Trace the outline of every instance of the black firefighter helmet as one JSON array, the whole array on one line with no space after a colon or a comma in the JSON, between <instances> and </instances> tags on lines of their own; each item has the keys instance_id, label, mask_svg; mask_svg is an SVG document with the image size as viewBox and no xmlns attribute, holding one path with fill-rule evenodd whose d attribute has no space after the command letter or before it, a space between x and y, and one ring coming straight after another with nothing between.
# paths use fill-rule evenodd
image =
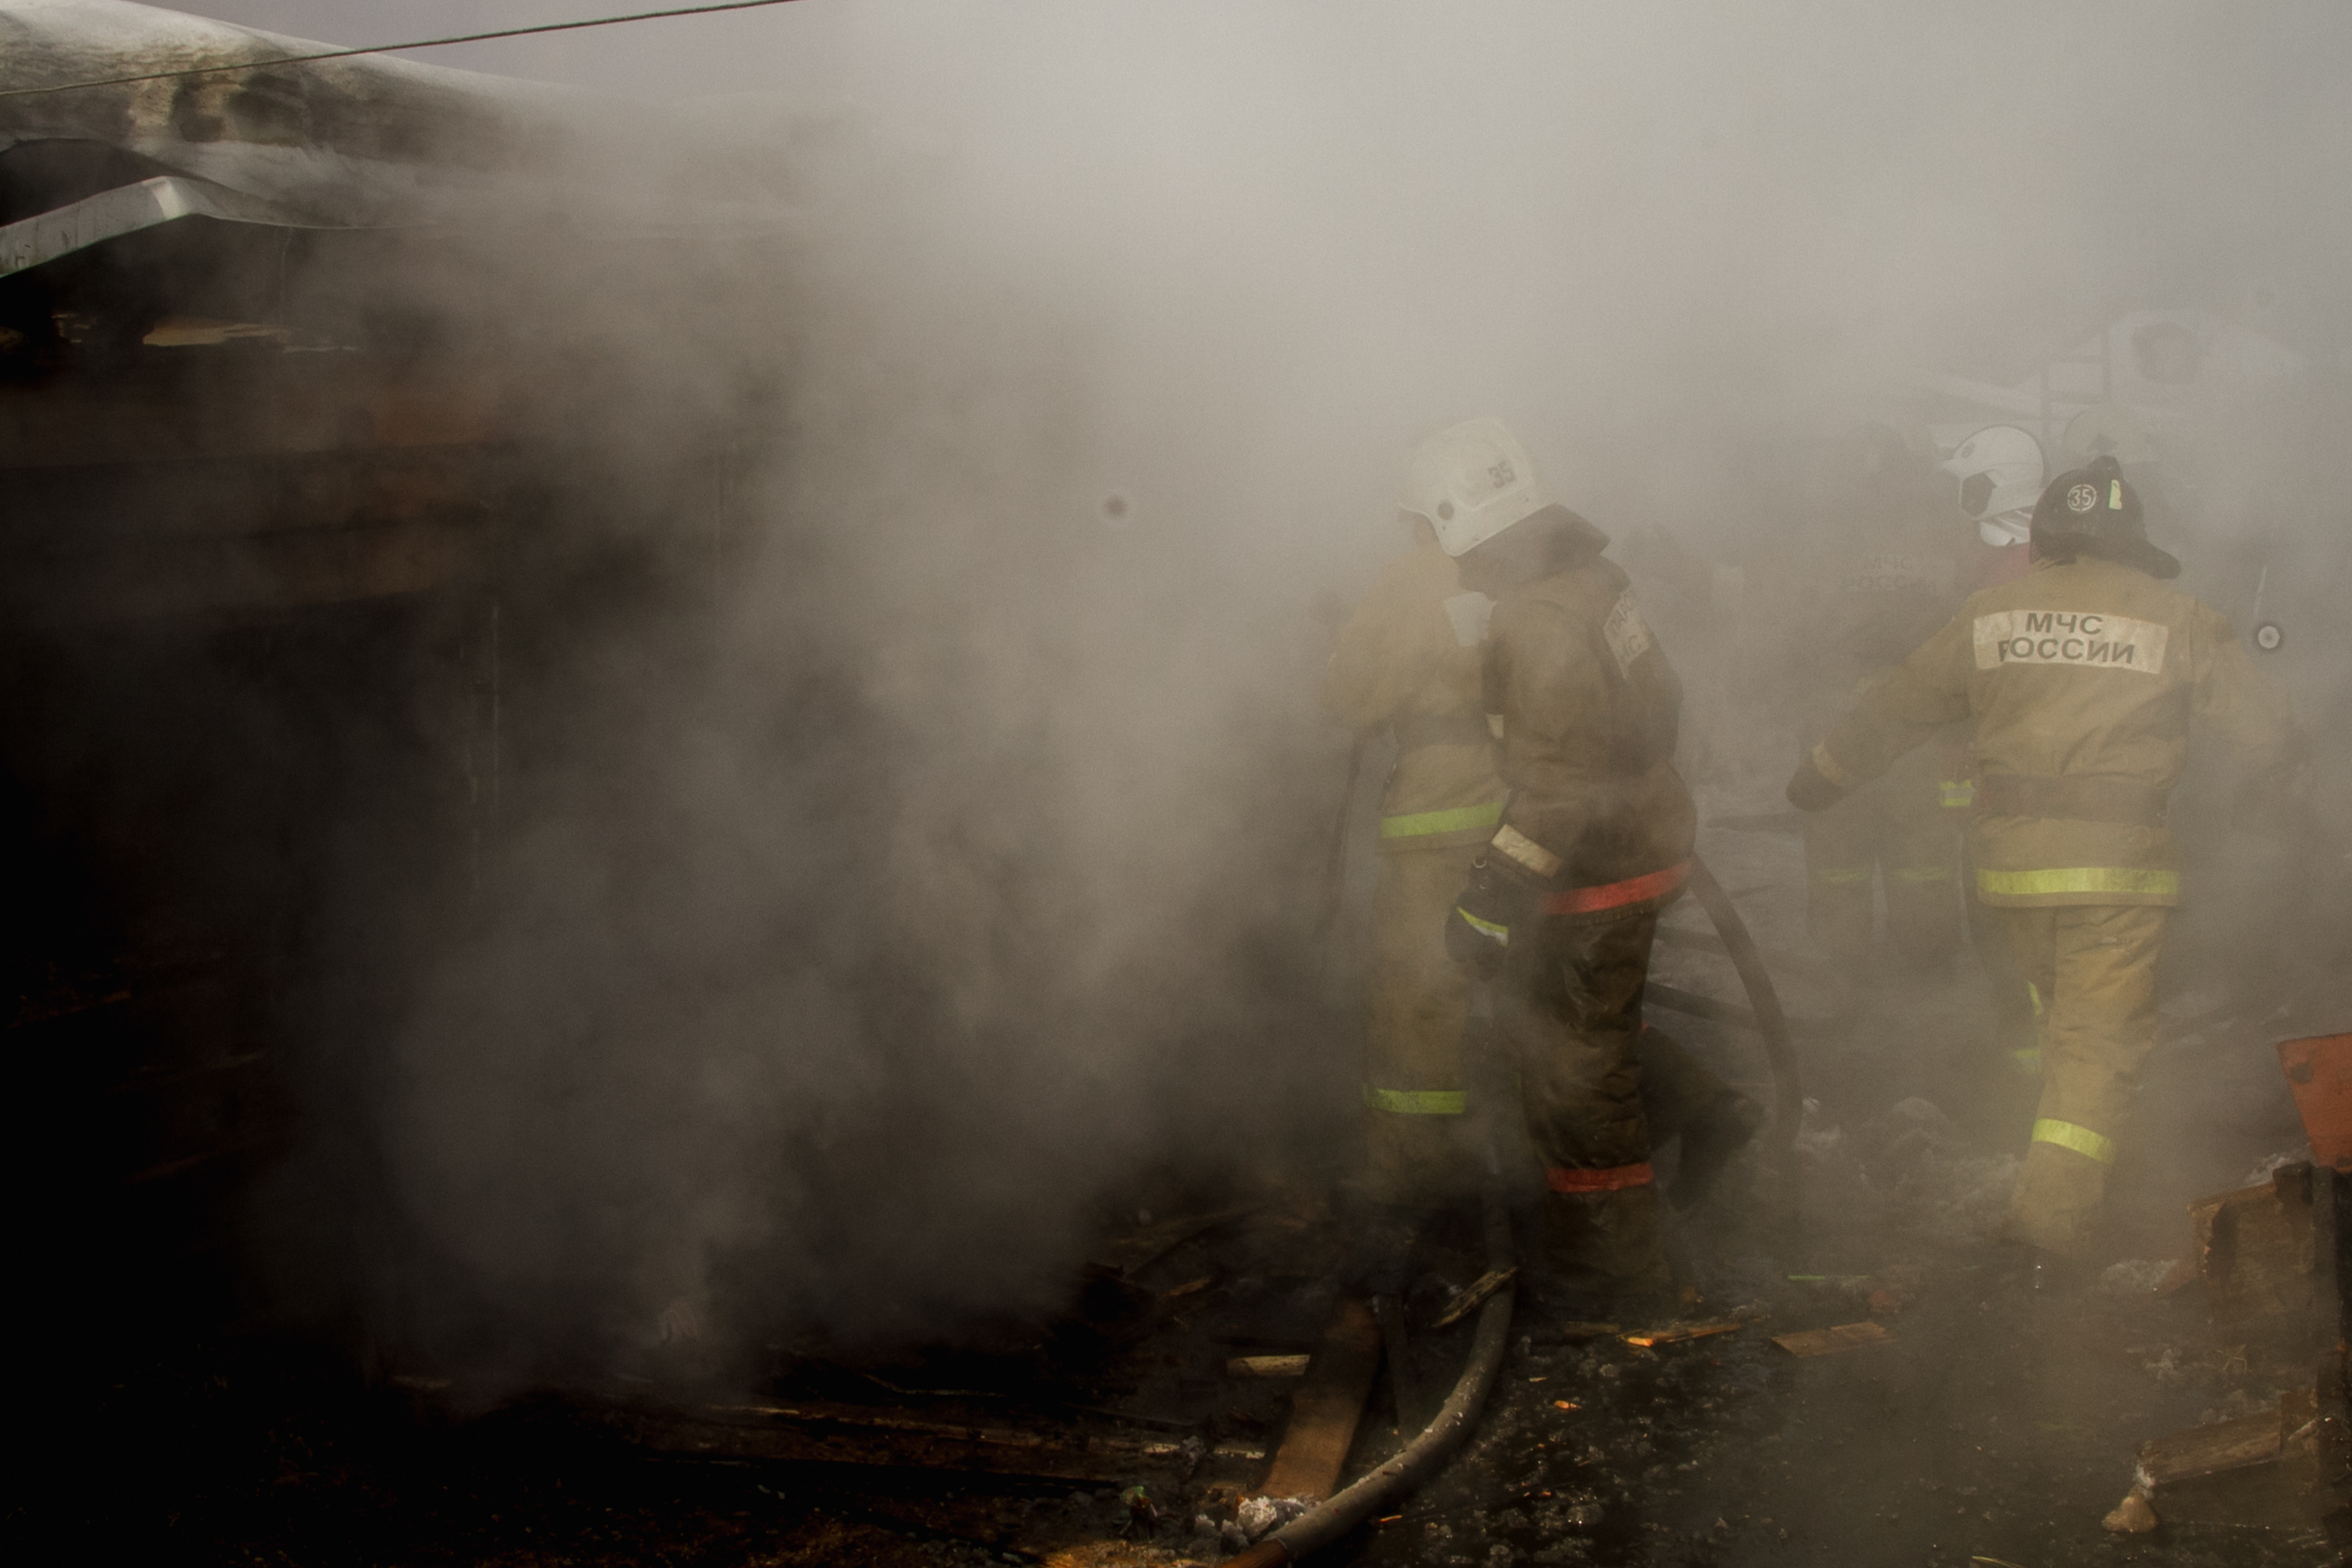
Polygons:
<instances>
[{"instance_id":1,"label":"black firefighter helmet","mask_svg":"<svg viewBox=\"0 0 2352 1568\"><path fill-rule=\"evenodd\" d=\"M2084 467L2061 474L2047 486L2032 511L2031 538L2039 554L2063 559L2083 552L2134 567L2159 579L2176 578L2182 568L2178 559L2147 541L2141 501L2112 456L2101 455Z\"/></svg>"}]
</instances>

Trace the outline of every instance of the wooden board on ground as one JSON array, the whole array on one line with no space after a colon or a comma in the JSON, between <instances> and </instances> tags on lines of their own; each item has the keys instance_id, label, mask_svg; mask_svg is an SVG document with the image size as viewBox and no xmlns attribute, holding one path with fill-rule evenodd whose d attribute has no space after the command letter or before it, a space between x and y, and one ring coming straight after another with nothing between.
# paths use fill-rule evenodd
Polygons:
<instances>
[{"instance_id":1,"label":"wooden board on ground","mask_svg":"<svg viewBox=\"0 0 2352 1568\"><path fill-rule=\"evenodd\" d=\"M1695 1323L1675 1324L1663 1328L1626 1333L1623 1337L1627 1343L1643 1348L1652 1348L1734 1332L1743 1325L1736 1319Z\"/></svg>"},{"instance_id":2,"label":"wooden board on ground","mask_svg":"<svg viewBox=\"0 0 2352 1568\"><path fill-rule=\"evenodd\" d=\"M2284 1394L2275 1411L2188 1429L2151 1440L2140 1448L2138 1486L2162 1521L2284 1525L2307 1523L2325 1514L2334 1502L2321 1480L2318 1455L2318 1405L2314 1389L2300 1389Z\"/></svg>"},{"instance_id":3,"label":"wooden board on ground","mask_svg":"<svg viewBox=\"0 0 2352 1568\"><path fill-rule=\"evenodd\" d=\"M1228 1375L1239 1377L1275 1378L1302 1377L1307 1373L1311 1361L1309 1354L1264 1354L1229 1358L1225 1363Z\"/></svg>"},{"instance_id":4,"label":"wooden board on ground","mask_svg":"<svg viewBox=\"0 0 2352 1568\"><path fill-rule=\"evenodd\" d=\"M1292 1396L1291 1416L1261 1492L1271 1497L1328 1498L1336 1489L1379 1366L1382 1343L1381 1331L1370 1308L1360 1300L1344 1300L1315 1352L1305 1380Z\"/></svg>"},{"instance_id":5,"label":"wooden board on ground","mask_svg":"<svg viewBox=\"0 0 2352 1568\"><path fill-rule=\"evenodd\" d=\"M2268 1183L2201 1199L2189 1205L2195 1262L2214 1322L2226 1324L2260 1317L2307 1310L2313 1303L2315 1258L2311 1167L2298 1163L2280 1167Z\"/></svg>"},{"instance_id":6,"label":"wooden board on ground","mask_svg":"<svg viewBox=\"0 0 2352 1568\"><path fill-rule=\"evenodd\" d=\"M1864 1321L1776 1336L1771 1342L1800 1357L1818 1356L1893 1343L1895 1336L1876 1322Z\"/></svg>"},{"instance_id":7,"label":"wooden board on ground","mask_svg":"<svg viewBox=\"0 0 2352 1568\"><path fill-rule=\"evenodd\" d=\"M1205 1457L1199 1439L1088 1430L1082 1426L1023 1426L1005 1422L966 1424L906 1410L793 1402L672 1409L605 1407L589 1413L597 1424L652 1451L723 1458L964 1470L1103 1483L1128 1483L1145 1477L1182 1478Z\"/></svg>"},{"instance_id":8,"label":"wooden board on ground","mask_svg":"<svg viewBox=\"0 0 2352 1568\"><path fill-rule=\"evenodd\" d=\"M1459 1293L1428 1326L1432 1331L1446 1329L1465 1318L1516 1278L1517 1268L1489 1270Z\"/></svg>"}]
</instances>

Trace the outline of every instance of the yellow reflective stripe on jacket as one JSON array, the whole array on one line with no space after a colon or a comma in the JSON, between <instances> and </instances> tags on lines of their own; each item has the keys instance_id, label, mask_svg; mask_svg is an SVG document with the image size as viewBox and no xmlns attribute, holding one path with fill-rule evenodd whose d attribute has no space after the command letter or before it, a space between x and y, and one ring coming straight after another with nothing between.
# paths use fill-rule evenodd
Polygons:
<instances>
[{"instance_id":1,"label":"yellow reflective stripe on jacket","mask_svg":"<svg viewBox=\"0 0 2352 1568\"><path fill-rule=\"evenodd\" d=\"M2042 1016L2045 1011L2043 1000L2035 983L2028 980L2026 985L2032 1015L2036 1018Z\"/></svg>"},{"instance_id":2,"label":"yellow reflective stripe on jacket","mask_svg":"<svg viewBox=\"0 0 2352 1568\"><path fill-rule=\"evenodd\" d=\"M1900 867L1893 871L1893 879L1900 885L1919 885L1953 879L1953 868L1948 866Z\"/></svg>"},{"instance_id":3,"label":"yellow reflective stripe on jacket","mask_svg":"<svg viewBox=\"0 0 2352 1568\"><path fill-rule=\"evenodd\" d=\"M2129 868L2092 867L2021 870L1977 869L1979 892L1993 896L2024 897L2046 895L2096 893L2144 896L2178 897L2180 880L2176 871Z\"/></svg>"},{"instance_id":4,"label":"yellow reflective stripe on jacket","mask_svg":"<svg viewBox=\"0 0 2352 1568\"><path fill-rule=\"evenodd\" d=\"M1946 780L1939 784L1940 805L1946 809L1961 810L1969 809L1973 805L1975 787L1972 780L1951 781Z\"/></svg>"},{"instance_id":5,"label":"yellow reflective stripe on jacket","mask_svg":"<svg viewBox=\"0 0 2352 1568\"><path fill-rule=\"evenodd\" d=\"M2026 1048L2011 1051L2010 1057L2012 1066L2021 1074L2027 1076L2041 1076L2042 1072L2042 1054L2039 1048Z\"/></svg>"},{"instance_id":6,"label":"yellow reflective stripe on jacket","mask_svg":"<svg viewBox=\"0 0 2352 1568\"><path fill-rule=\"evenodd\" d=\"M1496 802L1470 806L1381 817L1380 834L1383 840L1454 833L1499 826L1504 803Z\"/></svg>"},{"instance_id":7,"label":"yellow reflective stripe on jacket","mask_svg":"<svg viewBox=\"0 0 2352 1568\"><path fill-rule=\"evenodd\" d=\"M2051 1119L2042 1119L2033 1123L2032 1141L2054 1144L2075 1152L2102 1163L2112 1164L2116 1159L2116 1148L2111 1140L2090 1130L2070 1122Z\"/></svg>"},{"instance_id":8,"label":"yellow reflective stripe on jacket","mask_svg":"<svg viewBox=\"0 0 2352 1568\"><path fill-rule=\"evenodd\" d=\"M1873 874L1870 866L1858 868L1823 868L1813 871L1815 879L1829 885L1850 885L1869 882Z\"/></svg>"},{"instance_id":9,"label":"yellow reflective stripe on jacket","mask_svg":"<svg viewBox=\"0 0 2352 1568\"><path fill-rule=\"evenodd\" d=\"M1464 1115L1466 1110L1466 1096L1464 1090L1401 1090L1380 1089L1368 1083L1361 1086L1364 1103L1372 1109L1401 1115Z\"/></svg>"},{"instance_id":10,"label":"yellow reflective stripe on jacket","mask_svg":"<svg viewBox=\"0 0 2352 1568\"><path fill-rule=\"evenodd\" d=\"M1506 925L1484 921L1457 907L1454 912L1477 931L1496 942L1507 945L1510 929Z\"/></svg>"}]
</instances>

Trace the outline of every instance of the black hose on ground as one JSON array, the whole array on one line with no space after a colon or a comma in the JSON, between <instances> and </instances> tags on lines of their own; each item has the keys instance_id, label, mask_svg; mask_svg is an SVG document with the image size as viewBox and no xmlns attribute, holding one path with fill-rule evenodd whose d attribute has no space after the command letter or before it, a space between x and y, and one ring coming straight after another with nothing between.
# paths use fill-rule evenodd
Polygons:
<instances>
[{"instance_id":1,"label":"black hose on ground","mask_svg":"<svg viewBox=\"0 0 2352 1568\"><path fill-rule=\"evenodd\" d=\"M1381 1510L1393 1498L1421 1483L1468 1436L1496 1379L1507 1348L1516 1295L1515 1285L1507 1284L1481 1306L1472 1347L1464 1371L1436 1416L1400 1453L1328 1500L1222 1564L1220 1568L1277 1568L1330 1543ZM1508 1271L1517 1266L1508 1218L1500 1192L1491 1186L1485 1199L1485 1232L1489 1270Z\"/></svg>"},{"instance_id":2,"label":"black hose on ground","mask_svg":"<svg viewBox=\"0 0 2352 1568\"><path fill-rule=\"evenodd\" d=\"M1787 1018L1759 952L1732 900L1701 858L1693 854L1688 886L1711 920L1748 993L1775 1082L1774 1119L1765 1144L1784 1182L1780 1199L1789 1212L1795 1213L1795 1141L1801 1123L1804 1103L1803 1088Z\"/></svg>"},{"instance_id":3,"label":"black hose on ground","mask_svg":"<svg viewBox=\"0 0 2352 1568\"><path fill-rule=\"evenodd\" d=\"M1435 1418L1397 1455L1331 1498L1221 1564L1219 1568L1279 1568L1330 1543L1378 1512L1393 1498L1419 1484L1466 1438L1489 1396L1507 1348L1516 1296L1515 1286L1507 1285L1483 1305L1465 1368ZM1701 859L1693 855L1688 885L1714 924L1750 999L1776 1084L1774 1123L1767 1145L1784 1177L1783 1195L1794 1212L1794 1143L1803 1112L1803 1090L1787 1020L1761 955L1732 900ZM1507 1215L1498 1184L1489 1186L1484 1204L1489 1269L1510 1270L1517 1265ZM1471 1028L1477 1028L1480 1007L1474 1003Z\"/></svg>"}]
</instances>

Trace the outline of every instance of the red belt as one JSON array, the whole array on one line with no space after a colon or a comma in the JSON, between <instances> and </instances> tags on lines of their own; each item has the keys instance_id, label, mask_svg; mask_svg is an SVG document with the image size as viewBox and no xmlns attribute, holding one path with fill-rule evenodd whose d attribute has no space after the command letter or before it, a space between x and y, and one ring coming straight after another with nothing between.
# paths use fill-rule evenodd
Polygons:
<instances>
[{"instance_id":1,"label":"red belt","mask_svg":"<svg viewBox=\"0 0 2352 1568\"><path fill-rule=\"evenodd\" d=\"M1652 1184L1654 1177L1653 1168L1646 1161L1636 1164L1597 1170L1552 1167L1547 1170L1547 1185L1551 1192L1572 1194L1616 1191Z\"/></svg>"},{"instance_id":2,"label":"red belt","mask_svg":"<svg viewBox=\"0 0 2352 1568\"><path fill-rule=\"evenodd\" d=\"M1576 914L1596 912L1662 897L1682 888L1688 877L1691 862L1685 861L1654 873L1605 885L1567 889L1548 895L1539 905L1540 912L1549 915Z\"/></svg>"}]
</instances>

